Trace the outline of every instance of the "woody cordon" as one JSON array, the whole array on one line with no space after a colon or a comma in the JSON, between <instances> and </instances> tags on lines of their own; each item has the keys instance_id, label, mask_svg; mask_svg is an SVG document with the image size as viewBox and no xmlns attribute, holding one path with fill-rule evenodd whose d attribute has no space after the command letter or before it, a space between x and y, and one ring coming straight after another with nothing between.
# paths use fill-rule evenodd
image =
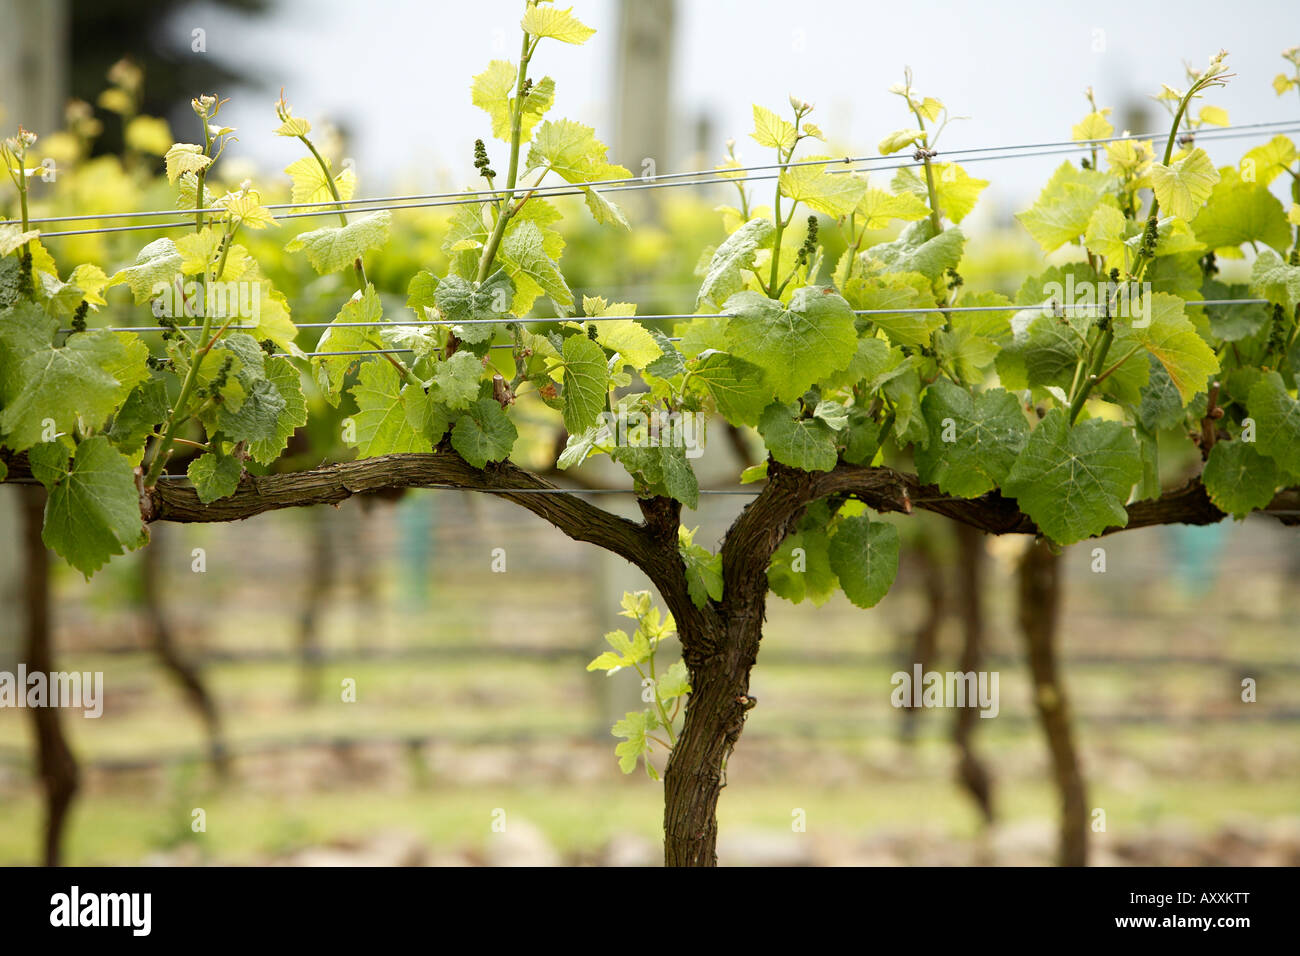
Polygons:
<instances>
[{"instance_id":1,"label":"woody cordon","mask_svg":"<svg viewBox=\"0 0 1300 956\"><path fill-rule=\"evenodd\" d=\"M999 711L999 672L991 672L924 672L921 663L915 663L912 672L896 671L890 679L894 689L891 695L891 702L894 707L979 707L981 718L996 717Z\"/></svg>"},{"instance_id":2,"label":"woody cordon","mask_svg":"<svg viewBox=\"0 0 1300 956\"><path fill-rule=\"evenodd\" d=\"M0 707L20 708L29 707L65 707L82 709L84 718L99 718L103 711L103 672L56 672L28 671L26 665L19 663L16 672L0 671Z\"/></svg>"}]
</instances>

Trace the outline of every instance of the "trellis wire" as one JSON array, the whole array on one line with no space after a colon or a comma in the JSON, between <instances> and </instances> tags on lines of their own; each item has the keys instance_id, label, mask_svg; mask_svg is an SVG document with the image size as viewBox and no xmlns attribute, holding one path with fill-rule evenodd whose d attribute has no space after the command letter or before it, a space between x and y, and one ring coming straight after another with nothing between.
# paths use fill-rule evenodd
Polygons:
<instances>
[{"instance_id":1,"label":"trellis wire","mask_svg":"<svg viewBox=\"0 0 1300 956\"><path fill-rule=\"evenodd\" d=\"M732 172L777 168L774 164L767 166L724 168L652 177L630 184L628 180L593 181L549 186L515 187L509 192L523 192L544 198L549 197L583 195L587 187L609 183L604 192L635 191L696 185L713 186L730 182L751 182L778 179L779 173L737 176ZM384 197L356 200L329 201L316 204L274 204L266 208L300 208L313 205L329 207L281 215L278 220L336 215L342 212L361 213L477 204L491 199L505 189L428 194L435 197L453 197L424 202L398 201L422 197ZM1104 140L1079 141L1058 149L1031 147L1031 151L966 157L966 163L1002 159L1029 158L1079 152L1091 149L1089 144L1148 137L1112 137ZM1279 134L1300 131L1300 126L1293 121L1276 121L1268 124L1253 124L1197 133L1214 141L1259 135L1261 126L1273 127L1264 131ZM145 230L161 230L192 227L193 221L103 227L93 229L41 232L41 239L77 235L92 235ZM197 214L198 210L158 210L142 213L120 213L43 218L28 223L72 221L76 219L139 218L144 216ZM828 174L881 171L923 166L923 161L916 160L861 168L828 168ZM829 166L871 161L887 157L845 157L792 163L788 166L820 165ZM1025 147L984 147L985 151L1021 149ZM698 175L708 178L657 181ZM203 212L222 212L221 206ZM13 219L0 224L22 224ZM954 151L944 155L957 155L966 151Z\"/></svg>"},{"instance_id":2,"label":"trellis wire","mask_svg":"<svg viewBox=\"0 0 1300 956\"><path fill-rule=\"evenodd\" d=\"M440 327L478 325L506 325L520 323L576 322L582 324L593 322L638 320L643 321L681 321L736 318L732 313L680 313L624 316L558 317L484 319L457 321L444 319L391 322L328 322L295 324L295 329L362 328L374 327L378 330L406 327ZM974 313L979 312L1016 312L1046 308L1046 303L1032 305L968 306L853 310L854 314L861 316L903 314ZM173 328L188 331L202 331L202 326L111 326L97 329L101 331L144 333L166 331ZM1186 300L1184 305L1193 307L1270 304L1268 299L1241 299ZM1053 307L1062 311L1096 307L1082 304L1057 304ZM227 330L256 330L260 326L230 325ZM337 352L308 354L377 354L369 351L353 353ZM72 333L73 329L59 329L59 333ZM1075 313L1079 317L1099 317Z\"/></svg>"},{"instance_id":3,"label":"trellis wire","mask_svg":"<svg viewBox=\"0 0 1300 956\"><path fill-rule=\"evenodd\" d=\"M587 187L611 187L635 184L648 186L673 184L668 181L700 176L710 177L704 182L746 181L760 177L738 177L733 174L816 166L849 165L859 163L882 163L888 156L829 157L790 162L704 169L646 176L587 181L550 186L520 186L409 195L296 203L290 202L267 204L264 208L271 210L283 209L304 210L319 208L319 212L289 214L277 218L292 218L309 215L331 215L339 212L422 207L401 205L410 202L454 198L464 202L486 201L520 193L535 194L564 189L563 195L579 194ZM1036 151L1062 147L1068 152L1094 149L1096 145L1119 141L1152 139L1167 134L1162 132L1111 136L1105 138L982 147L937 152L933 155L972 158L977 154L1027 150ZM217 214L226 210L220 206L189 210L159 210L43 217L29 220L29 225L40 223L166 216L187 213ZM1194 135L1214 141L1267 132L1294 132L1297 126L1294 119L1228 126L1199 131ZM867 172L923 165L923 160L885 164L863 170L831 170L835 172ZM368 203L398 204L358 210L347 208ZM981 158L1017 158L1036 155L1055 155L1055 152L1029 152L1017 156ZM20 225L21 220L3 220L0 225Z\"/></svg>"}]
</instances>

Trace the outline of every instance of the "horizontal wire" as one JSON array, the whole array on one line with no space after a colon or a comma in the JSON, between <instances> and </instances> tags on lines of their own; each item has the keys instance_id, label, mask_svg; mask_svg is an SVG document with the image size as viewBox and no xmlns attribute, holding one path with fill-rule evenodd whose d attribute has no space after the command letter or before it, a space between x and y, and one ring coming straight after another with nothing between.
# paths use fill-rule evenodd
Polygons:
<instances>
[{"instance_id":1,"label":"horizontal wire","mask_svg":"<svg viewBox=\"0 0 1300 956\"><path fill-rule=\"evenodd\" d=\"M273 352L270 357L295 358L326 357L344 355L399 354L408 353L413 353L417 350L411 348L398 348L394 349L361 350L336 352L320 351L296 353ZM516 346L512 343L490 344L489 349L512 349ZM680 337L667 337L667 341L674 342L682 341ZM434 352L442 352L444 348L436 347L428 350Z\"/></svg>"},{"instance_id":2,"label":"horizontal wire","mask_svg":"<svg viewBox=\"0 0 1300 956\"><path fill-rule=\"evenodd\" d=\"M520 193L535 193L540 190L564 188L560 186L544 187L534 185L369 198L296 203L292 202L265 204L267 210L287 209L302 210L320 208L314 215L330 215L353 210L348 207L370 203L400 203L439 199L460 199L474 201L486 201ZM587 181L566 184L580 191L587 187L624 185L636 182L649 183L701 176L713 177L710 181L740 181L731 174L824 165L882 162L888 156L829 157L790 162L704 169L646 176ZM1089 150L1097 145L1120 141L1149 139L1167 135L1167 131L1156 133L1120 135L1087 140L1056 141L971 148L935 152L934 156L966 157L993 152L1048 149L1054 147L1068 147L1072 150ZM40 217L28 220L29 225L38 223L152 217L178 215L182 210L153 210L147 211ZM1247 124L1238 124L1198 131L1195 135L1213 140L1227 138L1229 133L1250 130L1254 133L1274 127L1295 126L1295 119ZM184 211L190 213L216 214L226 211L223 206ZM21 220L2 220L0 225L21 224ZM898 168L893 165L875 168Z\"/></svg>"},{"instance_id":3,"label":"horizontal wire","mask_svg":"<svg viewBox=\"0 0 1300 956\"><path fill-rule=\"evenodd\" d=\"M385 322L345 322L295 323L295 329L344 328L375 328L379 330L413 327L442 327L476 325L495 325L573 322L584 324L591 322L638 320L643 321L683 321L709 319L728 319L739 317L729 313L682 313L621 316L513 318L464 320L420 320ZM1017 312L1048 308L1049 302L1024 306L1013 304L998 306L968 306L853 310L853 314L861 316L896 314L969 313L984 312ZM201 331L203 326L179 326L173 327L151 326L110 326L91 329L97 331L146 333L167 331L172 328L188 331ZM1269 304L1268 298L1244 299L1184 300L1184 305L1192 307ZM1084 304L1058 304L1054 307L1062 311L1098 307ZM227 326L228 330L257 330L260 326ZM74 329L58 329L58 333L73 333ZM340 352L316 354L349 354Z\"/></svg>"},{"instance_id":4,"label":"horizontal wire","mask_svg":"<svg viewBox=\"0 0 1300 956\"><path fill-rule=\"evenodd\" d=\"M352 206L343 210L336 208L285 214L277 217L276 221L334 215L344 212L356 214L386 211L469 205L487 201L471 193L456 193L457 198L426 202L384 202L383 198L348 201L352 203L378 203L362 207ZM701 185L713 186L730 182L752 182L779 179L779 174L732 176L725 169L704 172L709 178L666 182L649 181L628 185L612 185L604 192L619 192ZM78 235L90 235L147 230L162 230L193 227L194 221L187 220L167 223L152 223L79 230L64 230L41 233L41 239ZM969 157L966 162L1039 157L1079 152L1090 149L1086 140L1062 148ZM587 184L559 184L552 186L534 186L527 192L542 198L583 195ZM828 174L883 171L924 166L924 160L874 166L866 169L854 168L828 169ZM1228 139L1258 135L1258 131L1240 132L1227 132L1225 127L1213 140ZM1272 132L1300 132L1300 124L1290 120L1290 125ZM829 166L843 160L813 160L809 164ZM168 214L181 215L189 212L177 210ZM106 214L86 218L97 219L108 218ZM15 224L12 219L0 224ZM1211 136L1207 130L1202 136Z\"/></svg>"}]
</instances>

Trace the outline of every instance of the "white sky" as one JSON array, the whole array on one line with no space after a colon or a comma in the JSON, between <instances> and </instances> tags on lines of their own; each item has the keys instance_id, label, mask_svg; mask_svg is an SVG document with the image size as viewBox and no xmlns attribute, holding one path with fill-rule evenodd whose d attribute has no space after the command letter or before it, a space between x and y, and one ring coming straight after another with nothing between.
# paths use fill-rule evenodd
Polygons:
<instances>
[{"instance_id":1,"label":"white sky","mask_svg":"<svg viewBox=\"0 0 1300 956\"><path fill-rule=\"evenodd\" d=\"M1228 108L1233 124L1300 118L1300 95L1276 96L1269 83L1284 65L1280 50L1300 43L1300 4L1290 0L1255 0L1237 14L1217 0L1029 4L1015 0L984 0L978 3L880 4L831 0L678 0L674 101L676 155L657 164L660 174L691 167L692 131L701 115L709 117L718 146L732 135L750 164L772 161L748 137L752 101L785 112L789 92L818 104L815 118L838 148L869 156L884 133L907 124L898 99L885 92L910 64L920 91L943 99L953 114L972 118L949 126L940 149L1063 140L1087 108L1081 91L1092 84L1100 104L1120 108L1160 89L1161 82L1184 86L1183 59L1199 67L1222 46L1237 77L1207 100ZM469 102L469 80L493 58L517 57L519 0L282 0L267 17L246 21L197 7L174 18L170 28L186 38L195 25L207 30L208 55L253 67L267 82L268 92L219 91L234 96L228 121L241 128L235 151L273 170L298 156L295 146L271 135L274 95L282 82L297 113L316 121L329 116L349 127L363 196L398 187L423 191L471 184L472 140L488 133L486 117ZM557 102L551 114L589 122L608 143L614 136L611 99L617 28L617 0L575 0L575 13L599 32L581 49L547 42L536 59L537 70L557 79ZM971 163L969 172L994 181L982 200L986 215L1025 208L1062 157ZM1217 163L1230 162L1256 140L1233 140L1208 148ZM1151 102L1148 117L1155 130L1167 124L1162 108ZM612 156L636 171L641 158ZM492 153L498 167L505 163L501 144Z\"/></svg>"}]
</instances>

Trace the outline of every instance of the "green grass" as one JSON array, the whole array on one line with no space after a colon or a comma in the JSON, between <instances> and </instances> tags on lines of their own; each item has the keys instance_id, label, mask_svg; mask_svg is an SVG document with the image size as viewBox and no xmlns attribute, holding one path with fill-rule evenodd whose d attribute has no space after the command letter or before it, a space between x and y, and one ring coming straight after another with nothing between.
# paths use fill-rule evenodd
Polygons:
<instances>
[{"instance_id":1,"label":"green grass","mask_svg":"<svg viewBox=\"0 0 1300 956\"><path fill-rule=\"evenodd\" d=\"M248 863L306 846L393 830L412 833L438 851L479 851L491 837L492 812L498 808L537 825L565 855L597 852L615 833L635 833L654 841L661 840L661 789L642 778L596 785L480 786L397 793L350 789L290 797L232 791L153 799L131 794L97 793L77 803L70 826L67 862L76 866L132 863L189 836L190 809L200 805L207 814L207 832L193 837L208 859ZM809 834L838 839L860 839L882 829L931 832L936 838L973 839L979 824L969 802L954 787L914 779L830 789L750 781L724 791L719 814L722 834L746 828L789 833L792 808L805 810ZM1090 802L1107 810L1108 833L1094 835L1096 842L1140 836L1154 822L1178 820L1204 833L1224 825L1226 812L1260 821L1296 815L1297 787L1258 787L1245 782L1157 782L1135 794L1097 784ZM40 809L31 796L0 801L0 865L32 863ZM1022 781L998 789L1002 823L1053 818L1054 796L1041 781Z\"/></svg>"}]
</instances>

